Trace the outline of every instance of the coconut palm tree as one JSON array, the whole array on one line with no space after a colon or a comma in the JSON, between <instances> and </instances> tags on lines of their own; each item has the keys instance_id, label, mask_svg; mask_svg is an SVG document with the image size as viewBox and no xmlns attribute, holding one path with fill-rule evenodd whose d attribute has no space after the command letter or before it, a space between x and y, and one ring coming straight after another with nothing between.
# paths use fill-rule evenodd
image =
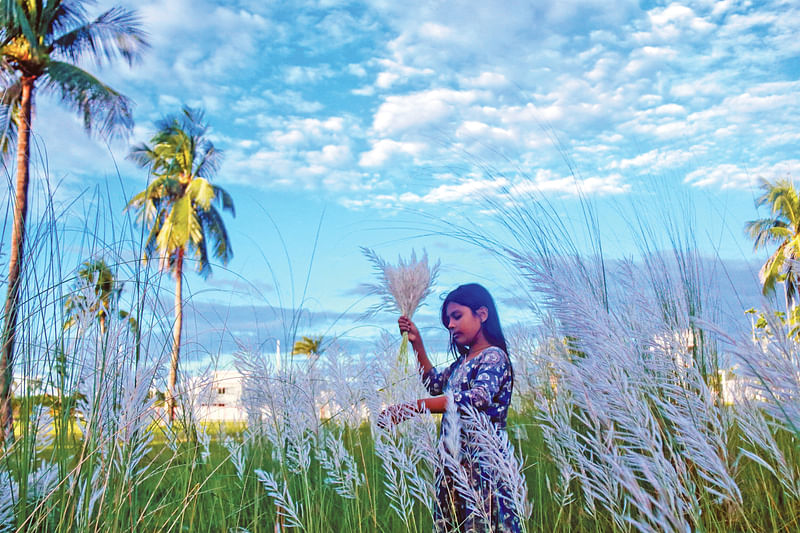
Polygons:
<instances>
[{"instance_id":1,"label":"coconut palm tree","mask_svg":"<svg viewBox=\"0 0 800 533\"><path fill-rule=\"evenodd\" d=\"M116 309L124 285L117 281L113 272L103 259L86 260L78 270L79 281L73 292L65 301L65 310L67 318L64 324L64 330L76 325L79 312L84 311L96 316L100 327L101 336L105 337L107 329L108 318L113 311L117 311L119 318L128 320L129 327L135 332L137 327L135 319L126 311ZM84 292L87 287L94 293L89 299Z\"/></svg>"},{"instance_id":2,"label":"coconut palm tree","mask_svg":"<svg viewBox=\"0 0 800 533\"><path fill-rule=\"evenodd\" d=\"M763 178L760 185L764 192L757 200L757 206L768 206L771 212L770 217L749 221L746 225L746 232L754 241L754 251L772 244L778 244L777 248L762 266L759 275L764 296L774 292L776 283L784 282L786 310L788 316L796 305L800 287L799 271L800 251L800 197L792 181L788 179L779 179L773 182Z\"/></svg>"},{"instance_id":3,"label":"coconut palm tree","mask_svg":"<svg viewBox=\"0 0 800 533\"><path fill-rule=\"evenodd\" d=\"M166 401L170 420L175 418L175 389L180 351L182 324L182 282L185 256L188 252L194 258L197 271L205 278L211 273L209 253L226 264L232 256L229 239L220 213L215 205L235 215L232 198L225 190L209 181L218 169L221 153L206 136L207 131L202 112L185 107L180 115L165 118L158 125L158 130L148 144L142 144L132 149L128 157L141 166L149 168L153 178L146 189L133 197L127 206L138 210L140 222L149 229L144 248L145 260L157 259L162 270L172 272L175 277L175 321L173 327L173 342ZM209 240L212 246L209 252Z\"/></svg>"},{"instance_id":4,"label":"coconut palm tree","mask_svg":"<svg viewBox=\"0 0 800 533\"><path fill-rule=\"evenodd\" d=\"M322 346L323 340L323 335L317 336L304 336L295 342L291 354L294 355L304 355L309 357L309 368L313 366L325 350Z\"/></svg>"},{"instance_id":5,"label":"coconut palm tree","mask_svg":"<svg viewBox=\"0 0 800 533\"><path fill-rule=\"evenodd\" d=\"M106 137L125 132L133 128L129 100L77 65L91 59L99 64L121 58L130 63L137 59L146 46L145 35L134 12L120 7L111 8L92 20L88 18L86 7L90 0L0 0L0 84L4 93L3 104L5 123L2 131L16 137L16 194L9 265L8 287L0 362L2 414L2 426L8 432L11 427L10 385L13 368L13 355L23 258L29 177L30 141L34 95L40 91L57 95L64 105L80 114L87 131ZM14 121L13 127L8 126L10 120Z\"/></svg>"}]
</instances>

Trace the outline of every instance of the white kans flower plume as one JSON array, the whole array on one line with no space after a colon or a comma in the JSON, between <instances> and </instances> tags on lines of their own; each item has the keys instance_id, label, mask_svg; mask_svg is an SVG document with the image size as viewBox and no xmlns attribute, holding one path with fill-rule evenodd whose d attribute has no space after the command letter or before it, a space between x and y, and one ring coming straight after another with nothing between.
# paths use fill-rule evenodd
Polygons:
<instances>
[{"instance_id":1,"label":"white kans flower plume","mask_svg":"<svg viewBox=\"0 0 800 533\"><path fill-rule=\"evenodd\" d=\"M399 256L397 265L391 265L369 248L362 247L362 252L373 265L379 280L377 284L364 284L369 294L378 295L382 301L368 310L367 314L372 315L383 310L397 311L401 314L411 318L424 299L429 295L437 277L440 265L438 261L433 265L429 265L427 253L423 251L423 255L418 261L414 250L408 262Z\"/></svg>"}]
</instances>

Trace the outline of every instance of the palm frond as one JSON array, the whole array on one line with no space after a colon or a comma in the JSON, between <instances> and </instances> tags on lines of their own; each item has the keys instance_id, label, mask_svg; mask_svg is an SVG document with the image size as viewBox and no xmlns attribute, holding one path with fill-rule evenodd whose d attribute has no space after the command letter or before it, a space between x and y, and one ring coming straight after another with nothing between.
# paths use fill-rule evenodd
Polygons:
<instances>
[{"instance_id":1,"label":"palm frond","mask_svg":"<svg viewBox=\"0 0 800 533\"><path fill-rule=\"evenodd\" d=\"M76 27L85 25L88 19L88 15L85 5L85 0L62 0L58 2L52 2L48 9L47 18L49 22L49 30L54 35L61 35Z\"/></svg>"},{"instance_id":2,"label":"palm frond","mask_svg":"<svg viewBox=\"0 0 800 533\"><path fill-rule=\"evenodd\" d=\"M783 268L786 258L784 252L784 247L782 244L773 255L769 257L762 267L759 272L759 278L762 284L762 291L765 296L775 291L775 283L782 281L783 272Z\"/></svg>"},{"instance_id":3,"label":"palm frond","mask_svg":"<svg viewBox=\"0 0 800 533\"><path fill-rule=\"evenodd\" d=\"M160 250L169 252L178 248L186 247L187 244L192 244L199 243L202 239L202 229L197 214L193 208L189 197L183 196L175 201L170 209L169 214L165 217L163 226L157 238L158 247Z\"/></svg>"},{"instance_id":4,"label":"palm frond","mask_svg":"<svg viewBox=\"0 0 800 533\"><path fill-rule=\"evenodd\" d=\"M132 161L140 167L144 167L148 166L152 163L156 156L152 148L145 143L141 143L133 146L126 157L128 159Z\"/></svg>"},{"instance_id":5,"label":"palm frond","mask_svg":"<svg viewBox=\"0 0 800 533\"><path fill-rule=\"evenodd\" d=\"M110 62L121 56L128 64L132 64L141 57L142 51L147 47L146 38L146 33L142 30L139 18L135 12L116 6L103 13L93 21L85 23L62 35L53 42L54 49L61 56L71 61L76 62L88 55L94 58L98 63L102 64L104 59Z\"/></svg>"},{"instance_id":6,"label":"palm frond","mask_svg":"<svg viewBox=\"0 0 800 533\"><path fill-rule=\"evenodd\" d=\"M205 179L197 177L198 178L193 179L186 189L185 194L190 197L192 202L206 212L211 206L211 204L214 199L214 190L210 183Z\"/></svg>"},{"instance_id":7,"label":"palm frond","mask_svg":"<svg viewBox=\"0 0 800 533\"><path fill-rule=\"evenodd\" d=\"M221 187L213 185L215 196L215 202L225 211L229 211L235 218L235 209L232 197L226 190Z\"/></svg>"},{"instance_id":8,"label":"palm frond","mask_svg":"<svg viewBox=\"0 0 800 533\"><path fill-rule=\"evenodd\" d=\"M2 77L2 95L0 98L0 102L4 106L18 105L21 98L22 88L21 81L18 76L14 76L0 68L0 77Z\"/></svg>"},{"instance_id":9,"label":"palm frond","mask_svg":"<svg viewBox=\"0 0 800 533\"><path fill-rule=\"evenodd\" d=\"M780 242L784 240L791 235L786 222L777 218L763 218L747 222L745 230L749 237L754 240L754 250L757 250L770 244Z\"/></svg>"},{"instance_id":10,"label":"palm frond","mask_svg":"<svg viewBox=\"0 0 800 533\"><path fill-rule=\"evenodd\" d=\"M0 26L5 30L7 38L19 37L23 37L31 47L36 47L38 40L29 19L29 13L22 2L13 0L2 1L2 8L0 8Z\"/></svg>"},{"instance_id":11,"label":"palm frond","mask_svg":"<svg viewBox=\"0 0 800 533\"><path fill-rule=\"evenodd\" d=\"M150 229L144 243L143 258L146 261L152 260L153 256L158 254L158 235L160 234L165 213L162 212L153 217Z\"/></svg>"},{"instance_id":12,"label":"palm frond","mask_svg":"<svg viewBox=\"0 0 800 533\"><path fill-rule=\"evenodd\" d=\"M322 353L321 345L323 340L323 335L317 336L304 336L299 340L294 343L291 354L294 355L321 355Z\"/></svg>"},{"instance_id":13,"label":"palm frond","mask_svg":"<svg viewBox=\"0 0 800 533\"><path fill-rule=\"evenodd\" d=\"M13 150L16 145L18 117L20 107L21 85L17 78L11 85L4 88L0 101L0 152L3 158L7 157Z\"/></svg>"},{"instance_id":14,"label":"palm frond","mask_svg":"<svg viewBox=\"0 0 800 533\"><path fill-rule=\"evenodd\" d=\"M223 264L227 264L233 256L233 252L230 244L230 240L220 213L213 207L199 214L203 226L206 238L214 247L213 253L214 257L220 260Z\"/></svg>"},{"instance_id":15,"label":"palm frond","mask_svg":"<svg viewBox=\"0 0 800 533\"><path fill-rule=\"evenodd\" d=\"M773 214L781 217L795 227L800 215L800 201L798 198L797 192L791 180L785 179L779 179L772 182L763 178L761 180L761 188L765 191L757 200L757 206L768 206Z\"/></svg>"},{"instance_id":16,"label":"palm frond","mask_svg":"<svg viewBox=\"0 0 800 533\"><path fill-rule=\"evenodd\" d=\"M212 269L208 254L207 243L207 239L202 239L201 241L193 243L194 254L196 261L196 265L195 270L201 277L206 278L211 275Z\"/></svg>"},{"instance_id":17,"label":"palm frond","mask_svg":"<svg viewBox=\"0 0 800 533\"><path fill-rule=\"evenodd\" d=\"M124 96L101 82L96 78L82 69L64 62L54 61L49 64L45 78L43 88L59 93L62 101L65 105L82 114L85 129L90 133L97 131L104 136L111 136L126 135L133 126L130 101Z\"/></svg>"},{"instance_id":18,"label":"palm frond","mask_svg":"<svg viewBox=\"0 0 800 533\"><path fill-rule=\"evenodd\" d=\"M199 147L202 154L199 162L193 170L193 175L201 177L211 177L218 171L220 163L221 163L222 151L217 149L208 140Z\"/></svg>"}]
</instances>

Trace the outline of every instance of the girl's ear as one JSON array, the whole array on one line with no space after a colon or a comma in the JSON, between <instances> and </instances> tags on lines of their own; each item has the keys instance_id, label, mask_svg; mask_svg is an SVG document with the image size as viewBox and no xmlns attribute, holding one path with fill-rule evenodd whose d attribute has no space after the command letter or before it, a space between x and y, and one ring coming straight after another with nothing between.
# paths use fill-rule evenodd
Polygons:
<instances>
[{"instance_id":1,"label":"girl's ear","mask_svg":"<svg viewBox=\"0 0 800 533\"><path fill-rule=\"evenodd\" d=\"M476 313L480 319L481 323L485 323L488 318L489 312L488 313L488 308L485 306L481 306L483 307L478 308L476 312Z\"/></svg>"}]
</instances>

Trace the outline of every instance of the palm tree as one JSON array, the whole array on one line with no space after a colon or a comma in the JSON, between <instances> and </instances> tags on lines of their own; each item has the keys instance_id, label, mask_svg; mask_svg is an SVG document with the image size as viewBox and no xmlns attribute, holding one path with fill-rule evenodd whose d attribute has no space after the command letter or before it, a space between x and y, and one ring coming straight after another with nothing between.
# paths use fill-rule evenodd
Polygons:
<instances>
[{"instance_id":1,"label":"palm tree","mask_svg":"<svg viewBox=\"0 0 800 533\"><path fill-rule=\"evenodd\" d=\"M65 301L65 308L67 319L64 324L64 330L76 325L79 312L85 311L97 317L100 328L101 336L104 337L107 330L107 322L111 312L115 311L124 285L117 281L111 269L103 259L85 261L78 270L79 281L73 292ZM136 321L127 311L117 310L119 318L128 320L129 327L135 332L137 327ZM87 287L95 294L91 298L87 298L84 292Z\"/></svg>"},{"instance_id":2,"label":"palm tree","mask_svg":"<svg viewBox=\"0 0 800 533\"><path fill-rule=\"evenodd\" d=\"M0 83L5 94L2 103L3 133L12 134L5 139L16 139L16 192L2 348L0 359L2 426L8 433L12 420L10 398L13 356L23 258L29 177L30 139L35 93L40 90L57 95L65 106L80 114L87 131L105 137L128 131L133 127L129 100L78 66L87 58L100 64L120 57L130 63L137 59L146 46L145 35L134 12L118 7L111 8L92 20L87 17L86 7L90 0L0 0Z\"/></svg>"},{"instance_id":3,"label":"palm tree","mask_svg":"<svg viewBox=\"0 0 800 533\"><path fill-rule=\"evenodd\" d=\"M323 335L318 336L304 336L295 342L291 354L294 355L305 355L309 357L309 368L312 367L325 350L322 346L323 340Z\"/></svg>"},{"instance_id":4,"label":"palm tree","mask_svg":"<svg viewBox=\"0 0 800 533\"><path fill-rule=\"evenodd\" d=\"M173 272L176 282L172 353L166 401L170 420L175 418L175 388L177 376L182 326L182 278L186 252L193 254L198 272L205 278L211 273L208 242L212 243L212 254L226 265L232 256L229 240L221 215L213 203L235 216L233 201L227 192L209 181L219 167L221 153L206 136L207 129L201 112L185 107L179 116L168 117L159 123L157 132L150 141L151 145L143 144L132 148L129 158L143 167L148 167L154 178L146 189L132 198L128 205L138 210L140 222L149 228L144 251L145 261L157 257L161 270Z\"/></svg>"},{"instance_id":5,"label":"palm tree","mask_svg":"<svg viewBox=\"0 0 800 533\"><path fill-rule=\"evenodd\" d=\"M764 192L757 200L757 206L769 206L772 216L751 221L746 224L746 231L754 241L754 250L766 247L770 244L778 244L777 248L762 266L759 275L764 296L774 292L776 283L784 282L787 315L790 315L797 301L799 287L798 270L800 258L800 197L792 181L788 179L779 179L774 182L762 178L761 187Z\"/></svg>"}]
</instances>

